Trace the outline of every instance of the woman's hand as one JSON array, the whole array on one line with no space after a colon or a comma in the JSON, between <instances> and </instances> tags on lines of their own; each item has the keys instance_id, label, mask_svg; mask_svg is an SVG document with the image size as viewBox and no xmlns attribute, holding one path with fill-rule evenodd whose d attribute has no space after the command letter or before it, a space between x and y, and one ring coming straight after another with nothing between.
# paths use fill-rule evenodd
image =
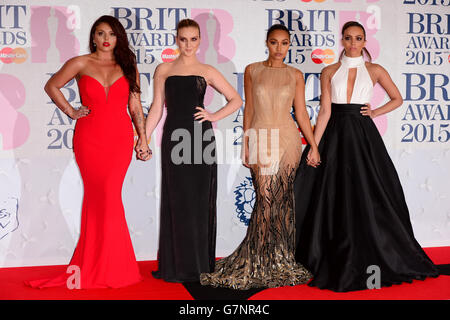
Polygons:
<instances>
[{"instance_id":1,"label":"woman's hand","mask_svg":"<svg viewBox=\"0 0 450 320\"><path fill-rule=\"evenodd\" d=\"M136 154L136 158L139 160L145 161L149 160L152 156L152 152L150 148L149 148L145 139L138 139L138 140L135 147Z\"/></svg>"},{"instance_id":2,"label":"woman's hand","mask_svg":"<svg viewBox=\"0 0 450 320\"><path fill-rule=\"evenodd\" d=\"M368 117L372 118L372 112L371 107L369 103L368 103L363 107L361 107L361 109L360 113L365 116L370 116Z\"/></svg>"},{"instance_id":3,"label":"woman's hand","mask_svg":"<svg viewBox=\"0 0 450 320\"><path fill-rule=\"evenodd\" d=\"M249 161L249 150L248 145L246 142L243 147L244 148L242 158L242 162L245 167L250 168Z\"/></svg>"},{"instance_id":4,"label":"woman's hand","mask_svg":"<svg viewBox=\"0 0 450 320\"><path fill-rule=\"evenodd\" d=\"M83 117L87 116L91 111L88 107L84 106L82 106L78 109L72 108L71 109L67 114L71 119L76 120Z\"/></svg>"},{"instance_id":5,"label":"woman's hand","mask_svg":"<svg viewBox=\"0 0 450 320\"><path fill-rule=\"evenodd\" d=\"M317 148L311 148L308 153L306 160L307 160L307 164L315 168L320 165L321 161L320 159L320 155Z\"/></svg>"},{"instance_id":6,"label":"woman's hand","mask_svg":"<svg viewBox=\"0 0 450 320\"><path fill-rule=\"evenodd\" d=\"M194 115L194 119L200 122L200 123L206 120L212 122L216 121L216 120L213 113L208 112L207 110L201 107L196 107L197 110L201 110L200 111L195 113Z\"/></svg>"}]
</instances>

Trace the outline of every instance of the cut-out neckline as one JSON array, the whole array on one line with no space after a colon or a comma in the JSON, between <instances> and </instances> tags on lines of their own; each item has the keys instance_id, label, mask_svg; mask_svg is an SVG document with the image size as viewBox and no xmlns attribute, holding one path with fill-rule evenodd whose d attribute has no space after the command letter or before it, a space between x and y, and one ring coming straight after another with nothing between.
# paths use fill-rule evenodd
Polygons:
<instances>
[{"instance_id":1,"label":"cut-out neckline","mask_svg":"<svg viewBox=\"0 0 450 320\"><path fill-rule=\"evenodd\" d=\"M351 68L347 68L347 84L346 88L347 104L351 104L353 97L354 90L356 83L358 75L358 69L357 67L353 67ZM350 100L348 96L349 88L349 83L350 71L351 69L355 69L355 74L353 84L350 93Z\"/></svg>"},{"instance_id":2,"label":"cut-out neckline","mask_svg":"<svg viewBox=\"0 0 450 320\"><path fill-rule=\"evenodd\" d=\"M85 74L81 76L80 79L86 76L87 77L91 78L94 80L104 88L105 98L106 102L108 100L109 92L111 87L115 84L121 79L125 77L125 75L120 76L119 78L115 80L112 84L108 86L104 86L101 82L94 77L86 74Z\"/></svg>"},{"instance_id":3,"label":"cut-out neckline","mask_svg":"<svg viewBox=\"0 0 450 320\"><path fill-rule=\"evenodd\" d=\"M337 69L331 77L332 87L335 86L331 93L332 98L332 102L345 104L352 103L368 103L372 96L374 87L376 83L372 78L369 72L368 64L362 57L357 57L349 58L345 56L339 61L340 64ZM350 70L356 69L355 75L355 80L351 89L349 83ZM346 95L348 91L349 95Z\"/></svg>"},{"instance_id":4,"label":"cut-out neckline","mask_svg":"<svg viewBox=\"0 0 450 320\"><path fill-rule=\"evenodd\" d=\"M341 60L341 66L345 68L346 68L347 72L346 87L346 100L348 104L352 103L355 86L357 82L359 73L358 71L358 67L362 67L365 63L363 58L362 56L354 57L349 57L344 54L343 58ZM355 76L353 84L351 89L350 100L348 96L349 86L348 88L349 83L350 69L355 69Z\"/></svg>"}]
</instances>

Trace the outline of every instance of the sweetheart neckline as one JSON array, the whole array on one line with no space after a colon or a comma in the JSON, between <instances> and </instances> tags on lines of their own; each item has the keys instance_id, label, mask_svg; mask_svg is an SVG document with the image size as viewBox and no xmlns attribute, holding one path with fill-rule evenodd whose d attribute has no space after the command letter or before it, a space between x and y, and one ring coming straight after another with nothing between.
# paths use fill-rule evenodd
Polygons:
<instances>
[{"instance_id":1,"label":"sweetheart neckline","mask_svg":"<svg viewBox=\"0 0 450 320\"><path fill-rule=\"evenodd\" d=\"M125 77L125 75L123 75L117 79L109 86L103 86L101 82L94 77L93 77L89 75L85 74L80 77L80 81L83 77L87 77L91 78L101 85L104 88L110 88L117 82L121 79Z\"/></svg>"},{"instance_id":2,"label":"sweetheart neckline","mask_svg":"<svg viewBox=\"0 0 450 320\"><path fill-rule=\"evenodd\" d=\"M103 90L105 95L105 99L106 103L108 102L109 92L114 84L115 84L120 80L123 78L125 78L125 75L123 75L117 79L109 86L103 86L102 83L95 78L89 75L85 74L80 77L80 81L84 78L82 77L87 77L92 79L100 85L105 90Z\"/></svg>"}]
</instances>

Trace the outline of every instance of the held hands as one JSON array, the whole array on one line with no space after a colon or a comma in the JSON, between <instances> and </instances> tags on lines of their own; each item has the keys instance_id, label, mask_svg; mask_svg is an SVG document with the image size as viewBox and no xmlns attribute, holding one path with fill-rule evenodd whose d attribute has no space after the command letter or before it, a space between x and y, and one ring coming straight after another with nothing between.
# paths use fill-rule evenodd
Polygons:
<instances>
[{"instance_id":1,"label":"held hands","mask_svg":"<svg viewBox=\"0 0 450 320\"><path fill-rule=\"evenodd\" d=\"M193 115L195 120L199 120L200 123L206 120L212 122L216 121L214 114L209 112L205 109L201 107L196 107L197 110L201 110Z\"/></svg>"},{"instance_id":2,"label":"held hands","mask_svg":"<svg viewBox=\"0 0 450 320\"><path fill-rule=\"evenodd\" d=\"M70 118L74 120L87 116L91 111L88 107L84 106L82 106L78 109L70 108L71 110L67 113Z\"/></svg>"},{"instance_id":3,"label":"held hands","mask_svg":"<svg viewBox=\"0 0 450 320\"><path fill-rule=\"evenodd\" d=\"M136 159L140 160L145 161L149 160L152 156L152 152L150 148L149 148L145 139L141 139L139 138L137 142L135 147L136 155Z\"/></svg>"},{"instance_id":4,"label":"held hands","mask_svg":"<svg viewBox=\"0 0 450 320\"><path fill-rule=\"evenodd\" d=\"M363 107L361 107L361 109L360 113L365 116L370 116L368 117L372 118L372 112L371 107L369 103L368 103Z\"/></svg>"},{"instance_id":5,"label":"held hands","mask_svg":"<svg viewBox=\"0 0 450 320\"><path fill-rule=\"evenodd\" d=\"M308 153L306 160L308 165L313 167L316 168L320 165L321 161L320 159L320 155L317 148L311 148Z\"/></svg>"}]
</instances>

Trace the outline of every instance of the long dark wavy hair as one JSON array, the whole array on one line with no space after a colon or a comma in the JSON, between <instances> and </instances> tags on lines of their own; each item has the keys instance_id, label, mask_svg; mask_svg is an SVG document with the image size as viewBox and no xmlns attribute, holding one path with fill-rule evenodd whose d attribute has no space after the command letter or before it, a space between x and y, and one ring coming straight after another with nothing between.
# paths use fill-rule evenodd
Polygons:
<instances>
[{"instance_id":1,"label":"long dark wavy hair","mask_svg":"<svg viewBox=\"0 0 450 320\"><path fill-rule=\"evenodd\" d=\"M364 38L365 41L366 39L366 33L364 28L359 22L355 21L348 21L343 25L341 33L343 38L345 30L351 27L355 26L361 28L363 32ZM362 52L362 56L365 52L369 59L369 61L372 61L372 58L368 50L364 47L363 46ZM344 50L342 50L339 57L339 61L341 59L344 53Z\"/></svg>"},{"instance_id":2,"label":"long dark wavy hair","mask_svg":"<svg viewBox=\"0 0 450 320\"><path fill-rule=\"evenodd\" d=\"M116 63L120 66L126 79L128 80L130 92L140 93L140 88L136 81L136 55L130 48L128 39L124 28L117 18L109 15L103 15L95 21L91 28L90 34L89 45L90 52L92 53L96 51L96 47L93 42L95 31L98 25L102 23L105 23L109 25L115 34L117 40L116 45L113 51Z\"/></svg>"}]
</instances>

